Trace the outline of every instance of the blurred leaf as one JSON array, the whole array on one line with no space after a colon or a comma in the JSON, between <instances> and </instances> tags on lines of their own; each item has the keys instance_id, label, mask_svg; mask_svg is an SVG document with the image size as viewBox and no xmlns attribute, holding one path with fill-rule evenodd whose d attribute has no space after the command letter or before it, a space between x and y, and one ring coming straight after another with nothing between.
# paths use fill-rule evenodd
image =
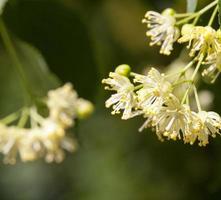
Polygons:
<instances>
[{"instance_id":1,"label":"blurred leaf","mask_svg":"<svg viewBox=\"0 0 221 200\"><path fill-rule=\"evenodd\" d=\"M59 86L59 81L57 77L48 70L48 67L43 57L37 49L27 43L17 40L16 39L15 43L17 50L19 56L22 63L29 82L31 88L35 95L42 96L46 95L46 94L48 90Z\"/></svg>"},{"instance_id":2,"label":"blurred leaf","mask_svg":"<svg viewBox=\"0 0 221 200\"><path fill-rule=\"evenodd\" d=\"M36 46L42 53L52 71L56 73L59 78L64 82L69 81L73 83L80 96L84 97L91 100L95 95L96 90L100 84L100 80L98 78L98 71L97 66L95 63L94 54L90 38L89 31L86 25L80 17L80 15L75 11L70 9L62 4L62 3L55 0L40 0L36 1L24 0L17 0L15 4L10 1L4 12L4 19L11 31L22 39Z\"/></svg>"},{"instance_id":3,"label":"blurred leaf","mask_svg":"<svg viewBox=\"0 0 221 200\"><path fill-rule=\"evenodd\" d=\"M8 0L0 0L0 16L2 14L4 7Z\"/></svg>"},{"instance_id":4,"label":"blurred leaf","mask_svg":"<svg viewBox=\"0 0 221 200\"><path fill-rule=\"evenodd\" d=\"M197 6L198 0L187 0L187 12L194 12L195 11Z\"/></svg>"},{"instance_id":5,"label":"blurred leaf","mask_svg":"<svg viewBox=\"0 0 221 200\"><path fill-rule=\"evenodd\" d=\"M22 106L24 101L23 96L23 92L19 77L17 75L7 53L1 49L0 54L0 81L1 79L0 90L1 96L0 101L0 105L1 117L20 108Z\"/></svg>"},{"instance_id":6,"label":"blurred leaf","mask_svg":"<svg viewBox=\"0 0 221 200\"><path fill-rule=\"evenodd\" d=\"M46 64L41 54L34 48L26 43L20 41L15 38L13 41L17 54L22 65L25 73L27 75L29 86L32 90L34 94L40 96L44 96L49 89L57 87L59 82L54 75L49 72ZM1 114L5 115L18 109L24 105L24 98L26 94L25 90L22 86L21 81L13 62L8 54L5 49L2 49L0 53L0 77L1 81L0 90L1 95L0 102L0 106Z\"/></svg>"}]
</instances>

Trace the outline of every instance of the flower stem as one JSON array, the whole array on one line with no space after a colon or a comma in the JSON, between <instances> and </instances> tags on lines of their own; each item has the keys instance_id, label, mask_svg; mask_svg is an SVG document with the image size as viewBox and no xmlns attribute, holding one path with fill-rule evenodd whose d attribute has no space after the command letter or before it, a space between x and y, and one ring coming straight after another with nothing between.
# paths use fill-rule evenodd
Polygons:
<instances>
[{"instance_id":1,"label":"flower stem","mask_svg":"<svg viewBox=\"0 0 221 200\"><path fill-rule=\"evenodd\" d=\"M131 77L135 77L135 76L139 75L139 74L132 72L130 74Z\"/></svg>"},{"instance_id":2,"label":"flower stem","mask_svg":"<svg viewBox=\"0 0 221 200\"><path fill-rule=\"evenodd\" d=\"M200 15L199 15L194 19L193 23L194 27L196 25L200 17Z\"/></svg>"},{"instance_id":3,"label":"flower stem","mask_svg":"<svg viewBox=\"0 0 221 200\"><path fill-rule=\"evenodd\" d=\"M167 78L172 76L179 75L178 79L180 79L183 75L183 73L184 75L186 71L190 68L191 68L194 63L194 60L192 61L186 65L183 69L178 71L174 73L167 74L165 77Z\"/></svg>"},{"instance_id":4,"label":"flower stem","mask_svg":"<svg viewBox=\"0 0 221 200\"><path fill-rule=\"evenodd\" d=\"M206 12L213 7L217 5L218 1L216 0L214 1L199 11L195 13L194 13L190 16L181 20L176 23L176 25L180 25L185 23L195 18L200 16Z\"/></svg>"},{"instance_id":5,"label":"flower stem","mask_svg":"<svg viewBox=\"0 0 221 200\"><path fill-rule=\"evenodd\" d=\"M195 69L191 78L191 84L190 85L186 91L186 94L185 92L184 96L182 100L182 104L184 104L184 102L185 102L190 90L192 87L193 85L194 87L194 81L197 74L201 66L202 62L204 58L203 54L199 59L199 60Z\"/></svg>"},{"instance_id":6,"label":"flower stem","mask_svg":"<svg viewBox=\"0 0 221 200\"><path fill-rule=\"evenodd\" d=\"M20 111L13 113L0 120L0 123L7 125L12 123L13 122L18 119L20 114L19 113Z\"/></svg>"},{"instance_id":7,"label":"flower stem","mask_svg":"<svg viewBox=\"0 0 221 200\"><path fill-rule=\"evenodd\" d=\"M213 23L218 11L218 7L217 5L213 12L208 24L208 26L211 26Z\"/></svg>"},{"instance_id":8,"label":"flower stem","mask_svg":"<svg viewBox=\"0 0 221 200\"><path fill-rule=\"evenodd\" d=\"M173 87L176 87L182 84L187 83L192 83L192 80L185 80L178 82L174 84L173 83Z\"/></svg>"},{"instance_id":9,"label":"flower stem","mask_svg":"<svg viewBox=\"0 0 221 200\"><path fill-rule=\"evenodd\" d=\"M175 13L175 18L180 18L187 17L194 14L195 13L177 13L176 15Z\"/></svg>"},{"instance_id":10,"label":"flower stem","mask_svg":"<svg viewBox=\"0 0 221 200\"><path fill-rule=\"evenodd\" d=\"M28 120L29 114L29 109L28 108L24 108L21 115L20 119L18 123L18 127L23 128L26 124Z\"/></svg>"},{"instance_id":11,"label":"flower stem","mask_svg":"<svg viewBox=\"0 0 221 200\"><path fill-rule=\"evenodd\" d=\"M30 109L30 115L31 119L33 119L34 124L43 124L44 120L44 118L38 114L36 107L34 107Z\"/></svg>"},{"instance_id":12,"label":"flower stem","mask_svg":"<svg viewBox=\"0 0 221 200\"><path fill-rule=\"evenodd\" d=\"M32 95L31 88L30 90L29 84L24 71L23 68L22 64L21 64L12 41L10 37L6 27L3 20L0 17L0 34L2 38L4 44L7 50L9 55L13 61L14 63L14 65L20 77L23 87L23 88L25 91L25 98L26 104L29 104L31 101L33 96Z\"/></svg>"},{"instance_id":13,"label":"flower stem","mask_svg":"<svg viewBox=\"0 0 221 200\"><path fill-rule=\"evenodd\" d=\"M199 111L203 110L201 108L200 102L197 91L196 86L194 86L194 90L195 98L198 110Z\"/></svg>"},{"instance_id":14,"label":"flower stem","mask_svg":"<svg viewBox=\"0 0 221 200\"><path fill-rule=\"evenodd\" d=\"M196 67L191 78L191 79L193 82L199 70L201 65L204 58L204 55L201 55L198 62Z\"/></svg>"}]
</instances>

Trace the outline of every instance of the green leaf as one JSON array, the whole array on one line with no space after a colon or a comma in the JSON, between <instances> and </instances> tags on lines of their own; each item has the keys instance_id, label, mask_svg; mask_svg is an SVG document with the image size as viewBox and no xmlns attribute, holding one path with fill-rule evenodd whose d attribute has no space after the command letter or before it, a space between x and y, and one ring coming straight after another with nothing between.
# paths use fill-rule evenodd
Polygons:
<instances>
[{"instance_id":1,"label":"green leaf","mask_svg":"<svg viewBox=\"0 0 221 200\"><path fill-rule=\"evenodd\" d=\"M57 87L59 83L58 79L51 73L49 71L46 63L44 59L40 53L36 49L30 45L17 39L13 39L13 43L17 53L19 59L27 78L28 82L30 88L34 94L40 97L45 96L49 89ZM7 52L2 44L1 45L2 49L0 51L0 81L1 79L0 90L1 95L0 102L0 115L3 116L10 113L15 111L24 106L24 98L27 94L25 91L21 82L21 79L17 71L11 58Z\"/></svg>"},{"instance_id":2,"label":"green leaf","mask_svg":"<svg viewBox=\"0 0 221 200\"><path fill-rule=\"evenodd\" d=\"M64 82L72 82L79 95L87 99L94 100L100 82L98 70L93 49L94 42L91 40L90 32L86 25L88 25L82 19L78 12L70 9L66 6L56 0L38 0L34 1L26 0L20 0L15 3L11 3L5 8L3 19L10 30L17 36L23 40L32 44L41 51L51 70Z\"/></svg>"},{"instance_id":3,"label":"green leaf","mask_svg":"<svg viewBox=\"0 0 221 200\"><path fill-rule=\"evenodd\" d=\"M8 0L0 0L0 15L3 13L4 7Z\"/></svg>"},{"instance_id":4,"label":"green leaf","mask_svg":"<svg viewBox=\"0 0 221 200\"><path fill-rule=\"evenodd\" d=\"M15 43L18 55L23 65L23 67L31 88L37 96L45 96L48 90L59 86L59 81L57 77L49 71L48 67L43 57L39 51L35 48L29 44L18 40L16 40Z\"/></svg>"},{"instance_id":5,"label":"green leaf","mask_svg":"<svg viewBox=\"0 0 221 200\"><path fill-rule=\"evenodd\" d=\"M194 12L195 11L197 6L198 0L187 0L187 12Z\"/></svg>"}]
</instances>

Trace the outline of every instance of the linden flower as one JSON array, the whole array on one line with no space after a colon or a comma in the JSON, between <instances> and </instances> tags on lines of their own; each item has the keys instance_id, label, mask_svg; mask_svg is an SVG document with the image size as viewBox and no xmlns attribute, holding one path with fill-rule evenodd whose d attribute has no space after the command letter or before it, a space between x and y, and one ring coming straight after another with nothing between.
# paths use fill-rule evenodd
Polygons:
<instances>
[{"instance_id":1,"label":"linden flower","mask_svg":"<svg viewBox=\"0 0 221 200\"><path fill-rule=\"evenodd\" d=\"M215 81L218 77L221 71L221 52L217 53L214 53L208 56L205 62L204 63L205 65L209 65L208 66L202 73L202 76L207 80L212 83L216 82Z\"/></svg>"},{"instance_id":2,"label":"linden flower","mask_svg":"<svg viewBox=\"0 0 221 200\"><path fill-rule=\"evenodd\" d=\"M45 119L44 123L43 123L42 127L35 128L31 129L27 129L15 127L8 127L1 125L0 146L0 151L5 155L4 162L10 164L15 164L16 162L18 152L23 162L32 161L42 157L45 157L46 162L61 162L64 158L64 149L68 151L73 152L76 148L76 144L74 140L65 136L64 129L56 123L49 119Z\"/></svg>"},{"instance_id":3,"label":"linden flower","mask_svg":"<svg viewBox=\"0 0 221 200\"><path fill-rule=\"evenodd\" d=\"M23 119L22 117L19 121L19 126L7 126L0 123L0 152L4 154L4 163L15 164L18 153L23 162L32 161L44 157L47 162L61 162L64 158L65 155L64 150L72 152L76 149L76 142L72 139L66 136L66 131L73 123L73 118L86 118L93 110L93 105L88 101L77 97L77 93L73 89L71 84L67 84L62 87L55 90L49 91L48 96L47 103L49 110L49 116L45 118L39 114L37 108L34 106L28 109L28 116L23 125L20 124ZM21 112L27 111L27 108Z\"/></svg>"},{"instance_id":4,"label":"linden flower","mask_svg":"<svg viewBox=\"0 0 221 200\"><path fill-rule=\"evenodd\" d=\"M192 132L192 136L189 138L188 139L190 144L193 144L198 137L199 142L199 146L206 146L209 142L209 136L216 137L216 134L220 134L221 124L221 118L218 113L212 112L200 111L199 113L195 114L195 119L193 122Z\"/></svg>"},{"instance_id":5,"label":"linden flower","mask_svg":"<svg viewBox=\"0 0 221 200\"><path fill-rule=\"evenodd\" d=\"M33 138L29 141L33 141L29 143L29 147L30 149L30 146L37 156L37 158L45 157L45 161L51 163L49 162L54 162L54 161L58 163L62 162L65 156L64 150L71 152L75 152L77 145L74 139L66 136L66 133L64 129L62 124L58 124L57 122L53 121L53 119L48 118L43 121L43 122L40 127L33 129L30 130L29 136Z\"/></svg>"},{"instance_id":6,"label":"linden flower","mask_svg":"<svg viewBox=\"0 0 221 200\"><path fill-rule=\"evenodd\" d=\"M27 137L22 138L22 142L23 146L22 147L23 151L20 150L21 154L21 159L24 161L29 161L34 160L38 158L45 157L46 162L52 162L54 161L59 163L59 162L63 161L65 155L64 154L64 150L66 150L70 152L72 152L76 149L76 145L73 139L69 138L65 135L65 131L61 125L49 118L45 118L39 127L33 128L28 131ZM29 151L27 154L27 150Z\"/></svg>"},{"instance_id":7,"label":"linden flower","mask_svg":"<svg viewBox=\"0 0 221 200\"><path fill-rule=\"evenodd\" d=\"M146 13L145 18L142 22L147 24L147 28L149 29L146 33L147 36L151 38L152 41L150 43L151 46L156 45L160 46L162 44L160 52L161 54L170 55L172 50L173 50L173 44L178 38L180 34L179 29L175 26L176 20L174 16L175 12L174 10L170 9L166 9L166 10L162 12L162 14L153 11L149 11Z\"/></svg>"},{"instance_id":8,"label":"linden flower","mask_svg":"<svg viewBox=\"0 0 221 200\"><path fill-rule=\"evenodd\" d=\"M49 91L48 94L47 104L49 109L49 117L60 124L65 128L67 128L74 124L74 118L78 117L82 119L87 117L93 112L94 108L92 103L88 101L81 98L78 98L77 92L73 89L72 83L68 83L64 85L64 86L54 90Z\"/></svg>"},{"instance_id":9,"label":"linden flower","mask_svg":"<svg viewBox=\"0 0 221 200\"><path fill-rule=\"evenodd\" d=\"M16 163L16 159L19 147L20 147L20 145L19 141L23 134L24 134L24 130L20 129L19 131L17 128L18 127L6 127L6 126L1 124L0 133L0 152L4 154L4 163L10 164L14 164Z\"/></svg>"},{"instance_id":10,"label":"linden flower","mask_svg":"<svg viewBox=\"0 0 221 200\"><path fill-rule=\"evenodd\" d=\"M181 104L180 102L174 95L170 94L166 103L166 106L162 107L160 111L155 117L154 122L155 127L156 125L156 134L158 135L159 139L163 140L163 136L173 140L180 139L181 139L181 137L180 133L182 132L183 136L189 132L189 126L191 119L191 114L189 106Z\"/></svg>"},{"instance_id":11,"label":"linden flower","mask_svg":"<svg viewBox=\"0 0 221 200\"><path fill-rule=\"evenodd\" d=\"M134 82L140 83L142 84L142 88L136 92L137 94L138 103L138 107L142 109L146 115L154 114L157 114L161 107L164 103L165 101L165 97L167 97L172 90L172 88L171 84L167 81L165 79L164 75L154 68L153 68L149 71L147 76L141 75L136 75L134 79Z\"/></svg>"},{"instance_id":12,"label":"linden flower","mask_svg":"<svg viewBox=\"0 0 221 200\"><path fill-rule=\"evenodd\" d=\"M178 41L178 42L182 43L189 42L189 44L187 48L191 48L190 55L192 57L194 57L197 52L197 56L196 59L198 59L201 57L205 57L210 55L220 50L221 48L220 31L215 31L212 27L208 26L205 27L201 26L196 26L189 24L185 24L187 25L184 25L181 32L182 36Z\"/></svg>"},{"instance_id":13,"label":"linden flower","mask_svg":"<svg viewBox=\"0 0 221 200\"><path fill-rule=\"evenodd\" d=\"M106 107L108 108L112 106L113 106L113 109L112 114L119 114L121 110L125 110L123 112L122 119L127 119L132 117L133 115L132 109L136 106L136 96L134 92L134 86L127 77L124 76L117 73L111 72L109 75L110 78L104 79L102 81L103 85L104 84L110 85L104 88L110 90L116 91L117 93L112 95L105 103Z\"/></svg>"},{"instance_id":14,"label":"linden flower","mask_svg":"<svg viewBox=\"0 0 221 200\"><path fill-rule=\"evenodd\" d=\"M72 84L68 83L64 85L64 86L54 90L49 91L48 94L47 104L50 112L50 118L55 119L53 120L57 121L65 127L68 127L72 125L73 123L73 118L76 117L77 108L76 107L76 103L78 100L78 96L76 92L76 91L73 90L73 88Z\"/></svg>"},{"instance_id":15,"label":"linden flower","mask_svg":"<svg viewBox=\"0 0 221 200\"><path fill-rule=\"evenodd\" d=\"M36 159L36 155L31 148L32 144L31 145L29 144L33 141L30 139L34 137L29 134L28 135L28 130L12 126L13 127L8 127L4 125L0 125L0 152L4 154L4 163L9 164L15 164L16 162L18 152L19 153L21 157L22 161L32 160Z\"/></svg>"},{"instance_id":16,"label":"linden flower","mask_svg":"<svg viewBox=\"0 0 221 200\"><path fill-rule=\"evenodd\" d=\"M42 147L41 151L44 152L46 162L54 162L52 161L61 162L64 158L64 153L63 148L71 152L75 151L76 146L74 141L65 137L65 131L61 126L50 119L46 119L38 131L38 138L40 143Z\"/></svg>"},{"instance_id":17,"label":"linden flower","mask_svg":"<svg viewBox=\"0 0 221 200\"><path fill-rule=\"evenodd\" d=\"M11 127L4 126L4 129L2 125L1 127L0 146L0 152L3 153L4 157L4 163L9 164L15 164L17 159L18 153L20 154L22 161L32 160L36 159L36 155L33 152L31 148L27 148L27 145L25 145L30 143L30 141L28 131L27 129L23 129L16 127L13 126Z\"/></svg>"}]
</instances>

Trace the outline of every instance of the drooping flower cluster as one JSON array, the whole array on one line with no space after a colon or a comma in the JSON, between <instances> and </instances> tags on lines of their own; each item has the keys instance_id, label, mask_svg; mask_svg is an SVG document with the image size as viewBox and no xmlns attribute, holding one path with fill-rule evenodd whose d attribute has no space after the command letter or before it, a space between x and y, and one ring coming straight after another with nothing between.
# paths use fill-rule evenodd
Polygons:
<instances>
[{"instance_id":1,"label":"drooping flower cluster","mask_svg":"<svg viewBox=\"0 0 221 200\"><path fill-rule=\"evenodd\" d=\"M68 129L72 127L76 118L81 118L92 112L93 108L91 103L78 97L77 93L73 89L72 85L68 83L62 87L48 92L48 96L46 102L49 112L48 118L40 115L35 107L27 109L26 115L23 115L20 120L21 122L24 118L27 124L30 123L30 127L20 127L13 125L8 125L4 124L4 119L0 124L0 152L5 155L4 162L6 163L15 164L18 154L23 162L32 161L44 157L47 162L61 162L65 157L64 150L72 152L76 149L77 145L75 140L67 135ZM26 121L28 117L30 121Z\"/></svg>"},{"instance_id":2,"label":"drooping flower cluster","mask_svg":"<svg viewBox=\"0 0 221 200\"><path fill-rule=\"evenodd\" d=\"M143 19L143 23L147 24L148 31L146 33L147 36L151 38L150 46L157 44L156 45L162 46L161 47L160 53L166 55L170 55L173 48L173 43L177 41L180 43L188 43L187 47L190 51L189 55L195 59L193 60L199 61L205 68L202 73L203 77L208 81L212 83L215 82L221 71L220 65L221 43L221 33L220 29L216 30L211 26L210 22L208 26L199 26L195 25L200 16L213 7L217 5L217 2L213 2L203 9L198 12L190 14L188 13L181 14L177 14L174 10L170 8L164 10L161 14L154 11L148 11ZM213 22L216 12L216 7L210 21ZM192 20L195 20L194 23L188 23ZM180 20L178 19L183 16L185 16Z\"/></svg>"},{"instance_id":3,"label":"drooping flower cluster","mask_svg":"<svg viewBox=\"0 0 221 200\"><path fill-rule=\"evenodd\" d=\"M153 68L145 75L138 74L131 72L130 66L124 65L118 66L115 71L110 73L109 78L103 80L103 83L108 85L107 89L116 92L106 102L106 107L113 107L113 114L123 113L122 119L128 119L137 116L142 116L145 120L139 131L149 127L153 128L160 140L169 139L175 140L182 139L184 143L193 144L197 141L200 146L206 146L209 142L209 138L221 133L221 118L218 113L211 111L208 112L203 110L197 90L199 75L200 73L208 83L214 83L221 71L221 31L211 27L217 14L218 9L217 5L218 1L214 1L196 13L177 13L172 9L166 9L161 14L154 11L148 11L145 16L142 22L147 24L148 29L146 34L151 40L150 45L156 45L161 46L160 54L171 55L175 41L181 44L188 43L187 47L190 51L189 55L191 60L187 65L181 66L175 66L176 71L170 74L165 75ZM202 14L206 12L215 7L211 17L207 26L198 26L197 23Z\"/></svg>"},{"instance_id":4,"label":"drooping flower cluster","mask_svg":"<svg viewBox=\"0 0 221 200\"><path fill-rule=\"evenodd\" d=\"M199 110L198 112L191 110L190 105L182 101L175 96L173 92L175 86L174 82L169 82L164 74L160 74L160 72L154 68L149 71L147 75L142 75L134 73L130 73L133 78L133 84L129 78L122 74L118 74L119 68L124 68L127 72L128 66L126 69L124 65L120 65L116 71L111 73L109 78L102 81L111 87L105 87L116 92L111 98L106 101L106 106L108 107L113 106L114 112L111 114L116 114L123 113L122 119L128 119L139 115L144 117L146 120L142 127L138 130L142 131L145 128L152 127L156 130L156 134L160 140L164 140L164 138L176 140L181 138L186 143L193 144L197 139L200 146L206 146L209 142L209 136L214 137L221 132L221 118L216 112L208 112Z\"/></svg>"}]
</instances>

